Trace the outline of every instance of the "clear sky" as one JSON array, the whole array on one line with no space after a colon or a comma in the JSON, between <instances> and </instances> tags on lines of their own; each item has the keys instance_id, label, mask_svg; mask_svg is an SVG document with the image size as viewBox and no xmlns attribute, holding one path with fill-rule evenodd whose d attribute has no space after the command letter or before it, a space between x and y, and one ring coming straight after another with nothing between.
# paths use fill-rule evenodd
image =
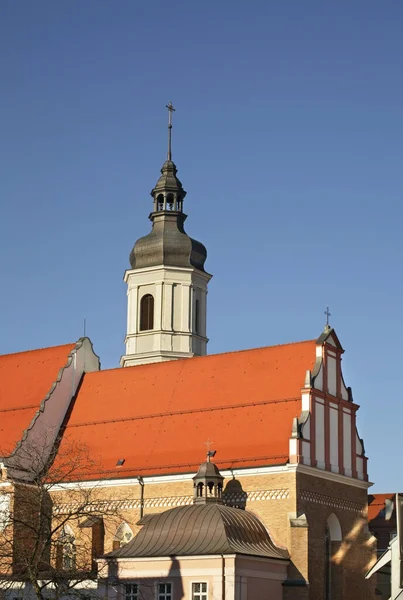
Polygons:
<instances>
[{"instance_id":1,"label":"clear sky","mask_svg":"<svg viewBox=\"0 0 403 600\"><path fill-rule=\"evenodd\" d=\"M122 279L134 241L149 231L150 193L166 155L166 102L174 102L173 156L188 194L185 201L188 233L204 242L208 249L207 270L214 275L209 288L208 328L210 353L316 338L323 328L326 304L330 306L332 322L345 348L344 373L359 409L359 434L364 437L374 491L403 491L403 479L400 466L403 413L402 372L403 301L402 180L403 142L403 2L380 0L267 0L214 2L110 0L6 0L0 1L0 147L1 353L65 343L83 335L83 319L104 368L118 366L126 328L126 290Z\"/></svg>"}]
</instances>

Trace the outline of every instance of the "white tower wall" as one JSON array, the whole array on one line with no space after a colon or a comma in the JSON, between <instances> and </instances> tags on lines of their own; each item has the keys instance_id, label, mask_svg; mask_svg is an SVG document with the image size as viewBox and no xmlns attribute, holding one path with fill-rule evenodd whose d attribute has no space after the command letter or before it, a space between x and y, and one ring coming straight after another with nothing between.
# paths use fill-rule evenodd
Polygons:
<instances>
[{"instance_id":1,"label":"white tower wall","mask_svg":"<svg viewBox=\"0 0 403 600\"><path fill-rule=\"evenodd\" d=\"M127 284L128 307L126 345L126 353L121 359L121 367L206 355L208 339L206 335L207 287L211 275L191 267L153 266L155 267L127 270L124 279ZM140 320L141 300L147 294L151 294L154 300L153 329L140 330Z\"/></svg>"}]
</instances>

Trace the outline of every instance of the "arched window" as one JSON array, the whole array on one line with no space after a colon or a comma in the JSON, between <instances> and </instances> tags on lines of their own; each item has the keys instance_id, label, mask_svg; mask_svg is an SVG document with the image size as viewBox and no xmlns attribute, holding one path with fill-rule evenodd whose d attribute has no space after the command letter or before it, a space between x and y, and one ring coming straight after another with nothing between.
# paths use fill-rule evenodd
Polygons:
<instances>
[{"instance_id":1,"label":"arched window","mask_svg":"<svg viewBox=\"0 0 403 600\"><path fill-rule=\"evenodd\" d=\"M327 522L327 527L329 531L331 541L334 542L341 542L342 540L342 533L340 524L339 520L336 515L333 513L328 517Z\"/></svg>"},{"instance_id":2,"label":"arched window","mask_svg":"<svg viewBox=\"0 0 403 600\"><path fill-rule=\"evenodd\" d=\"M66 524L63 527L58 540L56 558L56 568L66 571L74 570L76 566L76 555L75 536L70 526Z\"/></svg>"},{"instance_id":3,"label":"arched window","mask_svg":"<svg viewBox=\"0 0 403 600\"><path fill-rule=\"evenodd\" d=\"M325 600L332 600L332 555L335 548L331 546L335 542L342 542L342 532L339 520L333 512L328 518L326 523L324 540L325 546L324 551L325 560L324 569L325 579L324 577L325 595Z\"/></svg>"},{"instance_id":4,"label":"arched window","mask_svg":"<svg viewBox=\"0 0 403 600\"><path fill-rule=\"evenodd\" d=\"M166 201L167 209L173 211L174 209L174 196L172 193L168 193Z\"/></svg>"},{"instance_id":5,"label":"arched window","mask_svg":"<svg viewBox=\"0 0 403 600\"><path fill-rule=\"evenodd\" d=\"M151 294L147 294L142 297L140 305L140 331L152 330L154 326L154 299Z\"/></svg>"},{"instance_id":6,"label":"arched window","mask_svg":"<svg viewBox=\"0 0 403 600\"><path fill-rule=\"evenodd\" d=\"M133 537L133 532L129 525L125 521L119 525L116 531L113 541L113 548L114 550L119 548L130 541Z\"/></svg>"},{"instance_id":7,"label":"arched window","mask_svg":"<svg viewBox=\"0 0 403 600\"><path fill-rule=\"evenodd\" d=\"M163 194L159 194L157 198L157 211L162 211L164 207L164 198Z\"/></svg>"}]
</instances>

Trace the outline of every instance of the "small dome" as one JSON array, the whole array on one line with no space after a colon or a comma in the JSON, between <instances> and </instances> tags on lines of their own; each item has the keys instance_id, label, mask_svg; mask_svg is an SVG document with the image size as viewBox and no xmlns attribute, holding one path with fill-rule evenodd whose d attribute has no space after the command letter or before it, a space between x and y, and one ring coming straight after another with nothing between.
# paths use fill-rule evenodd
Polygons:
<instances>
[{"instance_id":1,"label":"small dome","mask_svg":"<svg viewBox=\"0 0 403 600\"><path fill-rule=\"evenodd\" d=\"M143 527L133 540L121 548L108 554L108 557L122 557L120 558L179 556L229 554L240 554L287 560L289 556L287 550L276 547L265 527L255 515L246 511L217 504L210 505L194 505L174 508L159 514L150 516L146 521Z\"/></svg>"},{"instance_id":2,"label":"small dome","mask_svg":"<svg viewBox=\"0 0 403 600\"><path fill-rule=\"evenodd\" d=\"M225 478L221 474L217 466L212 462L207 461L202 463L199 468L197 474L193 477L193 481L194 480L211 477L217 478L222 480Z\"/></svg>"},{"instance_id":3,"label":"small dome","mask_svg":"<svg viewBox=\"0 0 403 600\"><path fill-rule=\"evenodd\" d=\"M181 182L176 175L177 173L177 168L175 164L170 160L166 160L161 169L161 175L158 180L156 185L151 192L151 194L153 197L162 192L176 192L181 200L187 195L183 187Z\"/></svg>"}]
</instances>

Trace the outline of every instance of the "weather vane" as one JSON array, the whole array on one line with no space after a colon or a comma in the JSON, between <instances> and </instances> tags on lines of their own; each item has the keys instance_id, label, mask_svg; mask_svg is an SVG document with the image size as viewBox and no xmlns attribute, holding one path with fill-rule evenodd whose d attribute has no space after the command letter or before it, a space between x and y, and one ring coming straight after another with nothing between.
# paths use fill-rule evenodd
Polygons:
<instances>
[{"instance_id":1,"label":"weather vane","mask_svg":"<svg viewBox=\"0 0 403 600\"><path fill-rule=\"evenodd\" d=\"M168 110L168 152L167 157L170 162L172 158L171 147L171 140L172 120L172 113L176 110L173 106L172 102L171 101L165 106Z\"/></svg>"},{"instance_id":2,"label":"weather vane","mask_svg":"<svg viewBox=\"0 0 403 600\"><path fill-rule=\"evenodd\" d=\"M216 451L211 449L211 447L213 443L209 438L206 443L205 441L205 444L207 448L207 461L210 462L212 457L214 457L216 453Z\"/></svg>"}]
</instances>

